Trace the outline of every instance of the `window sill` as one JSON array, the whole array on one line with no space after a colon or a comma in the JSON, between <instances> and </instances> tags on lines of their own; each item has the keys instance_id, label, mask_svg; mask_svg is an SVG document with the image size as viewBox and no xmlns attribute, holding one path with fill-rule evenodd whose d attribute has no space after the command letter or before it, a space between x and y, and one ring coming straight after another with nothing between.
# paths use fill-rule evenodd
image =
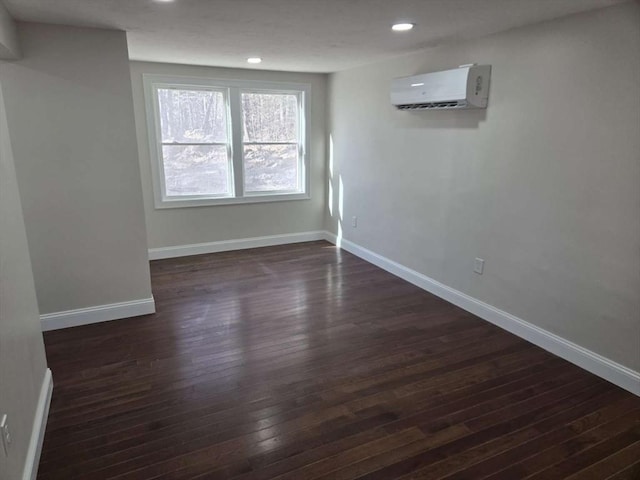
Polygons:
<instances>
[{"instance_id":1,"label":"window sill","mask_svg":"<svg viewBox=\"0 0 640 480\"><path fill-rule=\"evenodd\" d=\"M305 200L312 198L306 193L297 193L295 194L284 194L262 195L239 197L207 198L193 198L165 200L156 199L155 204L155 209L167 209L199 207L248 204Z\"/></svg>"}]
</instances>

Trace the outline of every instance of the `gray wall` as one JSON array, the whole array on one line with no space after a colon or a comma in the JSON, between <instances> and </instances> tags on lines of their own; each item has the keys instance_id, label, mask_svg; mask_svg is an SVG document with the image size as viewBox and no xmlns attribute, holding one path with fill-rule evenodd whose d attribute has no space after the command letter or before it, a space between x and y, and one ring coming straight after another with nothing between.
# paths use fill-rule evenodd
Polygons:
<instances>
[{"instance_id":1,"label":"gray wall","mask_svg":"<svg viewBox=\"0 0 640 480\"><path fill-rule=\"evenodd\" d=\"M18 28L24 59L1 66L0 79L4 88L10 136L13 146L37 293L41 314L147 298L151 296L146 240L126 38L123 32L26 23L20 23Z\"/></svg>"},{"instance_id":2,"label":"gray wall","mask_svg":"<svg viewBox=\"0 0 640 480\"><path fill-rule=\"evenodd\" d=\"M515 30L467 43L440 47L420 53L331 75L329 89L329 135L333 144L333 216L327 211L325 226L336 233L340 226L345 238L635 370L640 368L640 7L635 2ZM493 65L489 108L485 111L398 112L390 106L388 95L391 78L450 68L473 62ZM473 274L474 257L485 258L485 275ZM339 182L343 182L343 222L339 221ZM358 215L358 227L351 228L351 216Z\"/></svg>"},{"instance_id":3,"label":"gray wall","mask_svg":"<svg viewBox=\"0 0 640 480\"><path fill-rule=\"evenodd\" d=\"M324 183L325 171L325 127L326 75L188 66L169 64L138 62L131 62L131 73L145 208L149 247L153 248L211 242L252 237L319 230L323 229L323 220L325 197ZM311 199L281 202L168 209L155 209L154 205L142 76L145 73L227 79L275 81L311 84L311 131L310 148L311 178Z\"/></svg>"},{"instance_id":4,"label":"gray wall","mask_svg":"<svg viewBox=\"0 0 640 480\"><path fill-rule=\"evenodd\" d=\"M9 456L0 460L0 478L9 480L21 478L33 426L36 407L46 368L46 361L40 326L39 314L15 172L14 161L9 140L2 90L0 88L0 415L6 412L12 436L12 443ZM5 67L0 61L0 69Z\"/></svg>"},{"instance_id":5,"label":"gray wall","mask_svg":"<svg viewBox=\"0 0 640 480\"><path fill-rule=\"evenodd\" d=\"M2 2L0 0L0 58L5 59L17 59L20 55L20 48L18 39L16 26L14 20L11 16Z\"/></svg>"}]
</instances>

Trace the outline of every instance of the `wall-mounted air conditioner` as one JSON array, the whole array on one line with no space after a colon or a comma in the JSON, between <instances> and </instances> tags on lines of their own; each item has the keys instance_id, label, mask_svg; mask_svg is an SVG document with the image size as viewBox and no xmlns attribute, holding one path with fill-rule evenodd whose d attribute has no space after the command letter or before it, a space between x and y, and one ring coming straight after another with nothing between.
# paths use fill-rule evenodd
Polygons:
<instances>
[{"instance_id":1,"label":"wall-mounted air conditioner","mask_svg":"<svg viewBox=\"0 0 640 480\"><path fill-rule=\"evenodd\" d=\"M391 88L391 103L401 110L452 109L470 109L487 107L491 71L491 65L466 65L455 69L394 79Z\"/></svg>"}]
</instances>

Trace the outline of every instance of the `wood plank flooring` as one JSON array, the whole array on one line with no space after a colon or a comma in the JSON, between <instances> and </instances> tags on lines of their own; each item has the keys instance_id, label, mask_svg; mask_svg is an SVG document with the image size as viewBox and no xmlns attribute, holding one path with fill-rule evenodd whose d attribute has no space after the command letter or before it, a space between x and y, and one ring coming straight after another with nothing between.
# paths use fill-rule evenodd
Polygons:
<instances>
[{"instance_id":1,"label":"wood plank flooring","mask_svg":"<svg viewBox=\"0 0 640 480\"><path fill-rule=\"evenodd\" d=\"M46 348L55 386L38 479L232 479L243 480L378 479L605 480L640 479L640 399L375 267L322 241L302 244L189 257L152 262L152 282L157 314L45 333Z\"/></svg>"}]
</instances>

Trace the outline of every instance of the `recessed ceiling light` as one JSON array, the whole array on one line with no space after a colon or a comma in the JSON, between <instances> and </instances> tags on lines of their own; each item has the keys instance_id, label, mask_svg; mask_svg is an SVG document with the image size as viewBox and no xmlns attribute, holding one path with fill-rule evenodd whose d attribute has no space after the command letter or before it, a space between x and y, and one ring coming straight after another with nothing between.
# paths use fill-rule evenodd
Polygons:
<instances>
[{"instance_id":1,"label":"recessed ceiling light","mask_svg":"<svg viewBox=\"0 0 640 480\"><path fill-rule=\"evenodd\" d=\"M157 3L172 3L175 1L173 0L153 0Z\"/></svg>"},{"instance_id":2,"label":"recessed ceiling light","mask_svg":"<svg viewBox=\"0 0 640 480\"><path fill-rule=\"evenodd\" d=\"M397 23L392 26L392 30L395 31L402 32L412 30L415 25L411 23Z\"/></svg>"},{"instance_id":3,"label":"recessed ceiling light","mask_svg":"<svg viewBox=\"0 0 640 480\"><path fill-rule=\"evenodd\" d=\"M249 57L251 58L247 58L247 62L251 64L258 64L262 62L262 59L259 57Z\"/></svg>"}]
</instances>

